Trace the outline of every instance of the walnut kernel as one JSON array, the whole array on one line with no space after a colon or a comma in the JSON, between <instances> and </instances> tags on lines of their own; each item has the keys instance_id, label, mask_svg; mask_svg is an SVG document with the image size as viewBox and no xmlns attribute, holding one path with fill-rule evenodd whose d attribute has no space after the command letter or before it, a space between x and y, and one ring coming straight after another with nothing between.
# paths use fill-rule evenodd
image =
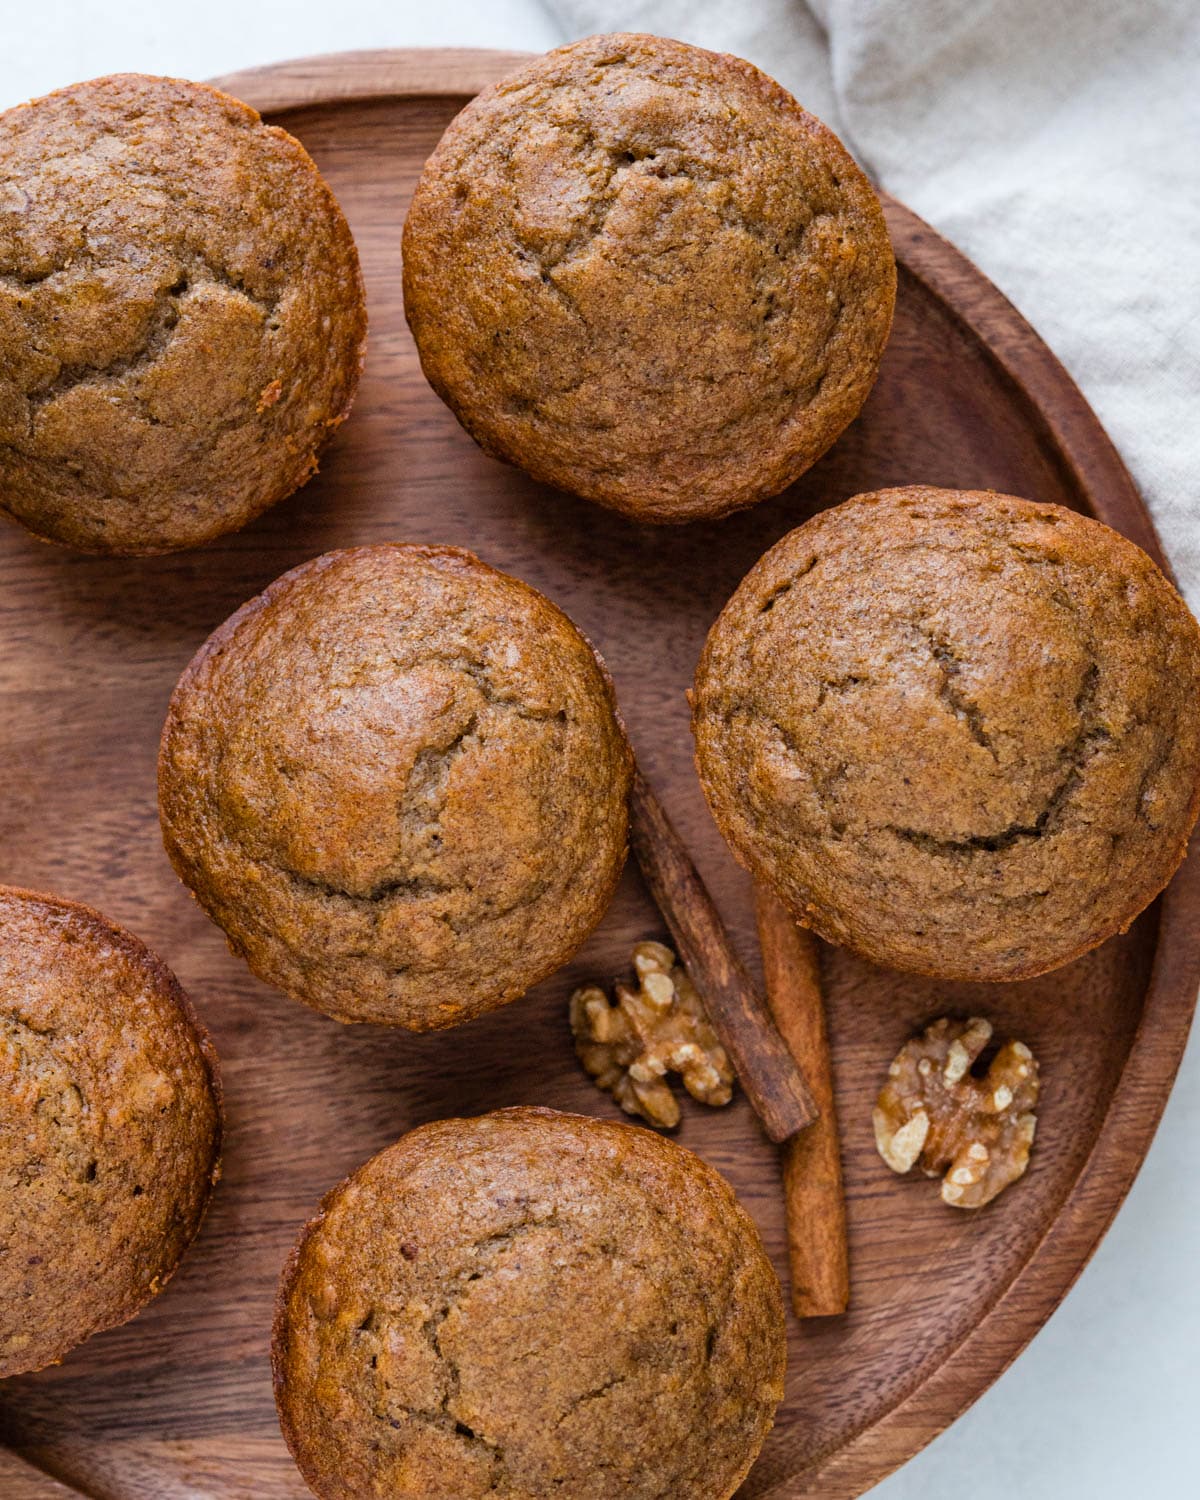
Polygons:
<instances>
[{"instance_id":1,"label":"walnut kernel","mask_svg":"<svg viewBox=\"0 0 1200 1500\"><path fill-rule=\"evenodd\" d=\"M1035 1133L1039 1080L1037 1063L1024 1043L1011 1042L999 1051L982 1079L970 1071L992 1038L992 1025L981 1017L963 1021L943 1017L905 1045L892 1064L872 1117L879 1154L892 1170L904 1174L917 1165L929 1177L943 1176L941 1195L944 1203L961 1208L981 1207L1025 1173Z\"/></svg>"},{"instance_id":2,"label":"walnut kernel","mask_svg":"<svg viewBox=\"0 0 1200 1500\"><path fill-rule=\"evenodd\" d=\"M716 1106L730 1102L734 1073L705 1013L699 994L669 948L657 942L645 941L634 947L632 961L639 982L637 989L618 981L613 1004L598 984L578 988L570 998L570 1020L578 1056L591 1077L627 1113L640 1116L663 1129L678 1125L681 1109L667 1078L669 1072L678 1073L689 1093L700 1102Z\"/></svg>"}]
</instances>

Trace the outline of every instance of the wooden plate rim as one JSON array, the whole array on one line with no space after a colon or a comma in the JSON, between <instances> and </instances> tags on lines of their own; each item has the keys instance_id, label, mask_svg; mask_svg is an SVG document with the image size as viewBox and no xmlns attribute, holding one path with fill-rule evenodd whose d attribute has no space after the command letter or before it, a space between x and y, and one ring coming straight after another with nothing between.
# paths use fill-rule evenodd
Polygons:
<instances>
[{"instance_id":1,"label":"wooden plate rim","mask_svg":"<svg viewBox=\"0 0 1200 1500\"><path fill-rule=\"evenodd\" d=\"M762 1500L793 1500L800 1494L821 1494L824 1500L854 1500L918 1452L963 1413L1002 1374L1049 1318L1087 1264L1132 1185L1158 1126L1186 1045L1200 983L1200 944L1186 940L1200 910L1200 860L1187 860L1161 900L1155 957L1139 1026L1091 1152L1032 1255L998 1294L985 1315L934 1371L918 1381L885 1416L844 1445L823 1455L793 1479L775 1485ZM904 205L883 194L897 259L992 358L1060 464L1090 497L1099 518L1135 541L1167 568L1151 519L1111 440L1069 374L1007 298L963 255ZM472 48L374 49L321 55L229 73L210 81L267 115L352 102L443 96L466 99L520 66L533 54Z\"/></svg>"}]
</instances>

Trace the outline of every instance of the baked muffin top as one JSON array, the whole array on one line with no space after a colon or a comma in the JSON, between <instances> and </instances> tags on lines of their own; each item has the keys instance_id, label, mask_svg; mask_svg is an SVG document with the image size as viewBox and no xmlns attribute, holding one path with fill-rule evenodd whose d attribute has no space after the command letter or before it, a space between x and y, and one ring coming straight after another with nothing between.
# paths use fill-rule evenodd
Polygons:
<instances>
[{"instance_id":1,"label":"baked muffin top","mask_svg":"<svg viewBox=\"0 0 1200 1500\"><path fill-rule=\"evenodd\" d=\"M76 85L0 115L0 507L40 536L95 553L153 553L193 546L244 524L313 474L318 450L349 409L362 360L366 329L362 284L353 239L337 203L299 142L243 104L205 85L139 75L118 75Z\"/></svg>"},{"instance_id":2,"label":"baked muffin top","mask_svg":"<svg viewBox=\"0 0 1200 1500\"><path fill-rule=\"evenodd\" d=\"M694 708L698 766L713 813L740 860L777 889L815 931L884 965L937 976L997 980L1034 975L1066 962L1126 927L1165 884L1183 857L1200 798L1200 632L1180 597L1145 553L1104 525L1070 511L997 494L915 487L863 495L819 515L781 540L751 571L714 625L698 667Z\"/></svg>"},{"instance_id":3,"label":"baked muffin top","mask_svg":"<svg viewBox=\"0 0 1200 1500\"><path fill-rule=\"evenodd\" d=\"M565 961L606 910L624 861L631 759L604 667L587 641L560 610L533 589L455 548L389 544L329 553L286 574L219 628L185 671L171 702L160 755L160 806L166 846L176 869L256 973L294 997L344 1021L375 1021L422 1029L451 1026L518 996Z\"/></svg>"},{"instance_id":4,"label":"baked muffin top","mask_svg":"<svg viewBox=\"0 0 1200 1500\"><path fill-rule=\"evenodd\" d=\"M649 521L674 522L724 514L780 491L821 455L857 413L875 377L893 314L895 267L880 205L869 183L835 136L772 80L744 61L651 35L597 36L551 52L478 96L449 126L418 183L404 230L404 303L428 379L483 448L551 484Z\"/></svg>"},{"instance_id":5,"label":"baked muffin top","mask_svg":"<svg viewBox=\"0 0 1200 1500\"><path fill-rule=\"evenodd\" d=\"M136 939L86 907L0 886L0 1378L54 1364L85 1337L129 1319L166 1282L198 1228L219 1168L221 1125L216 1057L172 973Z\"/></svg>"},{"instance_id":6,"label":"baked muffin top","mask_svg":"<svg viewBox=\"0 0 1200 1500\"><path fill-rule=\"evenodd\" d=\"M764 1440L783 1389L785 1338L780 1288L755 1228L718 1172L681 1147L638 1127L525 1108L424 1126L378 1155L327 1196L284 1271L272 1355L283 1432L307 1482L325 1500L380 1494L423 1500L539 1500L543 1497L720 1500L733 1494Z\"/></svg>"}]
</instances>

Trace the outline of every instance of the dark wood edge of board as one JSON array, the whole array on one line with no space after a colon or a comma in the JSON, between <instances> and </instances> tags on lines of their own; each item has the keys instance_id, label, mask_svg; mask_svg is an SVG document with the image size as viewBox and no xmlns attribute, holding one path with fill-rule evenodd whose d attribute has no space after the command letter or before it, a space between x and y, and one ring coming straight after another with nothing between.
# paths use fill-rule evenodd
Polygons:
<instances>
[{"instance_id":1,"label":"dark wood edge of board","mask_svg":"<svg viewBox=\"0 0 1200 1500\"><path fill-rule=\"evenodd\" d=\"M372 49L322 55L239 71L207 80L211 84L249 104L263 115L275 115L305 108L397 98L450 97L467 100L531 60L536 53L472 48Z\"/></svg>"}]
</instances>

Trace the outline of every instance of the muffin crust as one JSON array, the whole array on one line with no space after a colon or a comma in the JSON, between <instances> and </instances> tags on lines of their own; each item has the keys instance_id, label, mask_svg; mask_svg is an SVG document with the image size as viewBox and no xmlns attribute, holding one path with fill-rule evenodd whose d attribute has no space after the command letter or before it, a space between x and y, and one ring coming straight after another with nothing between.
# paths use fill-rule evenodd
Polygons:
<instances>
[{"instance_id":1,"label":"muffin crust","mask_svg":"<svg viewBox=\"0 0 1200 1500\"><path fill-rule=\"evenodd\" d=\"M0 886L0 1378L52 1364L90 1335L128 1320L163 1286L197 1231L219 1170L221 1119L216 1056L172 973L136 939L86 906Z\"/></svg>"},{"instance_id":2,"label":"muffin crust","mask_svg":"<svg viewBox=\"0 0 1200 1500\"><path fill-rule=\"evenodd\" d=\"M356 250L343 214L306 152L289 133L265 125L250 107L201 84L129 74L78 84L0 115L0 507L39 536L89 552L138 554L192 547L244 524L315 473L317 453L349 410L363 359L367 323Z\"/></svg>"},{"instance_id":3,"label":"muffin crust","mask_svg":"<svg viewBox=\"0 0 1200 1500\"><path fill-rule=\"evenodd\" d=\"M597 36L551 52L478 96L452 123L426 165L404 227L405 308L429 381L480 445L538 479L648 521L678 522L724 514L778 492L816 461L858 412L872 384L891 324L896 271L880 205L870 185L837 138L778 85L743 60L649 35Z\"/></svg>"},{"instance_id":4,"label":"muffin crust","mask_svg":"<svg viewBox=\"0 0 1200 1500\"><path fill-rule=\"evenodd\" d=\"M1183 857L1200 801L1200 631L1178 595L1145 552L1099 523L1067 510L1000 495L916 487L858 496L789 533L751 570L712 629L697 672L694 711L698 766L712 812L740 861L779 889L805 924L883 965L937 976L997 980L1030 976L1061 965L1126 927L1165 885Z\"/></svg>"},{"instance_id":5,"label":"muffin crust","mask_svg":"<svg viewBox=\"0 0 1200 1500\"><path fill-rule=\"evenodd\" d=\"M294 997L343 1021L373 1021L421 1030L453 1025L517 997L564 962L606 911L625 857L631 759L603 664L566 616L536 591L459 549L389 544L330 553L287 573L217 630L184 673L172 699L160 753L160 808L166 847L178 873L256 973Z\"/></svg>"},{"instance_id":6,"label":"muffin crust","mask_svg":"<svg viewBox=\"0 0 1200 1500\"><path fill-rule=\"evenodd\" d=\"M322 1500L377 1494L421 1500L540 1500L544 1497L717 1500L732 1496L761 1447L783 1389L785 1342L780 1287L753 1225L722 1178L692 1153L639 1127L524 1108L423 1126L374 1158L327 1196L284 1270L272 1352L277 1401L285 1437L305 1479Z\"/></svg>"}]
</instances>

